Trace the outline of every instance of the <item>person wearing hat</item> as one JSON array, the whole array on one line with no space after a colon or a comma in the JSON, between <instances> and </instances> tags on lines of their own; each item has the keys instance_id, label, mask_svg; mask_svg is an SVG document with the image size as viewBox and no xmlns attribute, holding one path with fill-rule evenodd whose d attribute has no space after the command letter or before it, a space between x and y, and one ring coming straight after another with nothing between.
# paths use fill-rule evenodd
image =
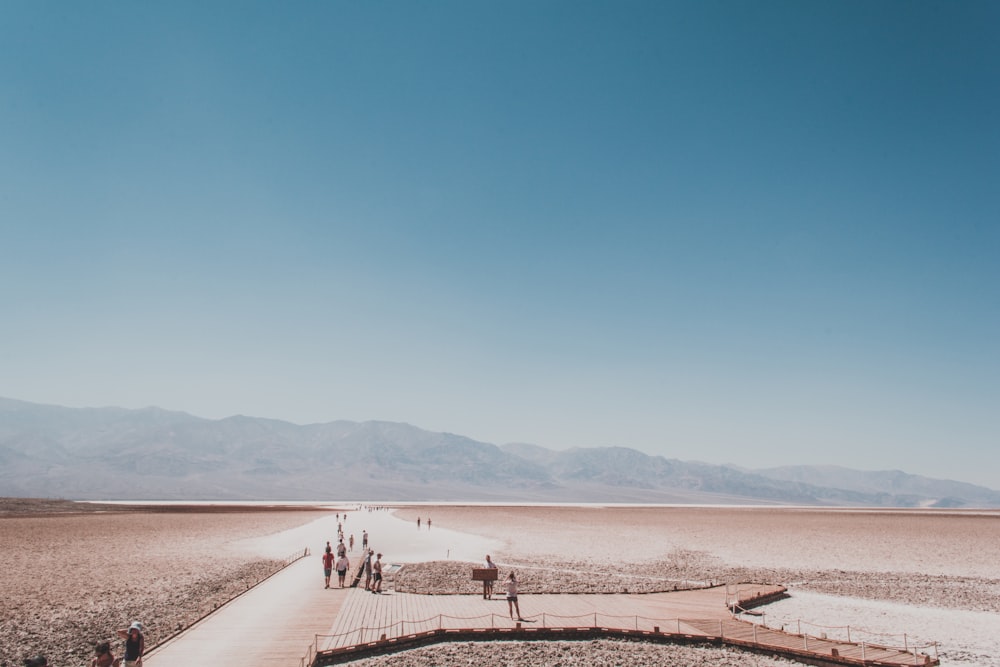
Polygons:
<instances>
[{"instance_id":1,"label":"person wearing hat","mask_svg":"<svg viewBox=\"0 0 1000 667\"><path fill-rule=\"evenodd\" d=\"M125 651L123 661L124 667L140 667L142 664L142 656L144 652L144 638L142 632L142 624L136 620L126 629L117 631L119 637L125 640Z\"/></svg>"}]
</instances>

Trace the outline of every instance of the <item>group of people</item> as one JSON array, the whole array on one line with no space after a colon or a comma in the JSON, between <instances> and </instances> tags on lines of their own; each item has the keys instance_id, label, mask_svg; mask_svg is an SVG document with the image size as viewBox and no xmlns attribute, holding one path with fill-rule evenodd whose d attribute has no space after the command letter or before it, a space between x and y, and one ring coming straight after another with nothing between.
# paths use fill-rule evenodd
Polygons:
<instances>
[{"instance_id":1,"label":"group of people","mask_svg":"<svg viewBox=\"0 0 1000 667\"><path fill-rule=\"evenodd\" d=\"M350 562L347 556L347 547L341 538L336 548L336 559L334 556L333 549L328 541L322 558L325 578L325 588L329 589L333 570L336 569L340 588L344 588L347 572L350 566Z\"/></svg>"},{"instance_id":2,"label":"group of people","mask_svg":"<svg viewBox=\"0 0 1000 667\"><path fill-rule=\"evenodd\" d=\"M331 579L334 568L337 572L339 587L344 588L346 584L347 573L350 567L350 561L347 556L348 548L344 543L342 532L338 532L340 536L336 550L336 556L334 550L328 540L322 559L326 589L331 588ZM365 590L378 594L382 593L383 568L381 553L376 554L373 549L368 548L368 531L362 531L362 551L364 555L364 560L362 566L365 577ZM350 551L353 551L354 536L352 534L349 540ZM376 560L371 560L374 555Z\"/></svg>"},{"instance_id":3,"label":"group of people","mask_svg":"<svg viewBox=\"0 0 1000 667\"><path fill-rule=\"evenodd\" d=\"M125 641L123 657L115 657L109 641L96 642L94 649L95 656L90 660L89 667L142 667L142 657L145 651L145 643L141 622L135 621L128 628L116 630L117 635ZM49 663L44 655L38 655L33 657L24 659L23 663L24 667L47 667Z\"/></svg>"},{"instance_id":4,"label":"group of people","mask_svg":"<svg viewBox=\"0 0 1000 667\"><path fill-rule=\"evenodd\" d=\"M508 602L509 613L512 620L516 611L518 621L523 621L519 607L518 600L518 585L515 574L512 570L505 581L506 593L506 599ZM494 584L493 580L484 580L484 599L492 599L494 588ZM498 569L496 563L492 560L490 555L486 555L485 560L485 568L490 569Z\"/></svg>"}]
</instances>

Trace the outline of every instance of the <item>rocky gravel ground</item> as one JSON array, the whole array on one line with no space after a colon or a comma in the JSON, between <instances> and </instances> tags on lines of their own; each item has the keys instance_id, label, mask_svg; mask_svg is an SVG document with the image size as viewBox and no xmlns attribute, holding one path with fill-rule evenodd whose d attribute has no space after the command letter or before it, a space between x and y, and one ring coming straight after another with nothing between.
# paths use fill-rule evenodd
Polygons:
<instances>
[{"instance_id":1,"label":"rocky gravel ground","mask_svg":"<svg viewBox=\"0 0 1000 667\"><path fill-rule=\"evenodd\" d=\"M149 512L114 508L75 510L58 501L45 501L27 508L21 500L18 511L0 511L0 590L4 601L0 611L0 666L20 667L26 657L43 653L52 665L63 667L89 664L95 642L106 641L119 645L115 631L139 619L145 626L148 647L187 626L278 570L285 562L238 551L231 546L239 540L300 525L316 518L311 512L277 512L207 513L203 511Z\"/></svg>"},{"instance_id":2,"label":"rocky gravel ground","mask_svg":"<svg viewBox=\"0 0 1000 667\"><path fill-rule=\"evenodd\" d=\"M688 667L787 667L796 664L785 660L717 647L685 646L611 640L545 642L474 642L445 644L351 662L354 667L467 667L471 665L489 665L499 667L521 667L528 665L535 667L611 667L645 665Z\"/></svg>"},{"instance_id":3,"label":"rocky gravel ground","mask_svg":"<svg viewBox=\"0 0 1000 667\"><path fill-rule=\"evenodd\" d=\"M732 582L783 584L790 588L876 600L886 600L938 607L993 612L1000 612L1000 581L975 577L931 576L909 573L861 572L751 568L728 566L705 554L684 551L673 554L665 560L597 567L592 562L547 560L544 566L529 562L501 561L502 578L512 569L516 571L520 589L525 593L655 593ZM403 592L437 594L474 594L481 591L481 584L469 580L469 570L482 564L451 561L435 561L407 565L396 574L395 588Z\"/></svg>"}]
</instances>

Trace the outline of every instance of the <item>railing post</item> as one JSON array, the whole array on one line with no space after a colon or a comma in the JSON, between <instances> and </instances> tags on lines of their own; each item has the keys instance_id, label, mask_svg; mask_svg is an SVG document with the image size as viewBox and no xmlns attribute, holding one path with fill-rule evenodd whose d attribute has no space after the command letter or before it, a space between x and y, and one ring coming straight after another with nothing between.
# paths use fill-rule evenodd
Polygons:
<instances>
[{"instance_id":1,"label":"railing post","mask_svg":"<svg viewBox=\"0 0 1000 667\"><path fill-rule=\"evenodd\" d=\"M866 658L866 651L865 642L863 641L861 642L862 656L862 660L864 663L867 659Z\"/></svg>"},{"instance_id":2,"label":"railing post","mask_svg":"<svg viewBox=\"0 0 1000 667\"><path fill-rule=\"evenodd\" d=\"M757 624L753 624L753 638L754 644L758 644L757 635Z\"/></svg>"},{"instance_id":3,"label":"railing post","mask_svg":"<svg viewBox=\"0 0 1000 667\"><path fill-rule=\"evenodd\" d=\"M904 643L904 651L908 652L908 644L907 637L906 633L903 633Z\"/></svg>"},{"instance_id":4,"label":"railing post","mask_svg":"<svg viewBox=\"0 0 1000 667\"><path fill-rule=\"evenodd\" d=\"M808 648L808 636L807 634L803 634L804 646L804 650L806 651L810 650Z\"/></svg>"},{"instance_id":5,"label":"railing post","mask_svg":"<svg viewBox=\"0 0 1000 667\"><path fill-rule=\"evenodd\" d=\"M847 629L847 640L849 644L851 641L850 631L850 627L848 624Z\"/></svg>"},{"instance_id":6,"label":"railing post","mask_svg":"<svg viewBox=\"0 0 1000 667\"><path fill-rule=\"evenodd\" d=\"M681 634L681 621L678 616L677 623L677 633L678 635Z\"/></svg>"},{"instance_id":7,"label":"railing post","mask_svg":"<svg viewBox=\"0 0 1000 667\"><path fill-rule=\"evenodd\" d=\"M720 638L724 638L723 623L723 622L720 618L719 623L719 634Z\"/></svg>"}]
</instances>

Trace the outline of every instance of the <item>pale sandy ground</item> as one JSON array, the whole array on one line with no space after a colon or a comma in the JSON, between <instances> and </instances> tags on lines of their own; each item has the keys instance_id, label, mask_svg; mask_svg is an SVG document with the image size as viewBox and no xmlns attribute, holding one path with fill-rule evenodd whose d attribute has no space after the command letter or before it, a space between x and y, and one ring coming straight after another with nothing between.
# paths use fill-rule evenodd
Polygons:
<instances>
[{"instance_id":1,"label":"pale sandy ground","mask_svg":"<svg viewBox=\"0 0 1000 667\"><path fill-rule=\"evenodd\" d=\"M521 574L525 593L551 591L669 590L678 580L753 581L789 584L794 590L928 606L942 610L995 616L1000 609L1000 567L996 563L999 513L855 512L754 508L444 507L407 507L395 513L352 511L343 528L356 536L360 553L360 530L367 527L374 548L384 552L388 563L407 563L397 583L447 593L476 591L477 585L465 580L469 567L489 551L504 571L514 568ZM138 618L146 623L152 643L238 593L277 565L276 557L309 545L317 555L337 524L329 513L256 511L224 514L181 512L22 516L0 517L0 584L6 604L0 613L0 661L19 666L25 656L44 651L53 665L85 665L93 641L112 638L114 629ZM580 644L505 644L440 646L393 657L393 665L523 664L540 665L607 664L770 665L779 663L724 651L597 642Z\"/></svg>"}]
</instances>

